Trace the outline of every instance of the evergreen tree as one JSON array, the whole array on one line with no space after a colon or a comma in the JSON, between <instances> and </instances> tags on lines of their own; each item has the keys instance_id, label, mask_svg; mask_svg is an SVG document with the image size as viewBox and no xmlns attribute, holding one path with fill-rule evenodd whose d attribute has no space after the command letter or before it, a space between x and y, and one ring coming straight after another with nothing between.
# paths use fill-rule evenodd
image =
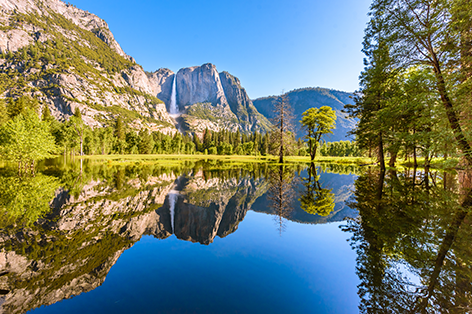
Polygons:
<instances>
[{"instance_id":1,"label":"evergreen tree","mask_svg":"<svg viewBox=\"0 0 472 314\"><path fill-rule=\"evenodd\" d=\"M41 120L46 122L50 123L55 120L51 113L49 108L48 105L45 104L43 107L41 118Z\"/></svg>"},{"instance_id":2,"label":"evergreen tree","mask_svg":"<svg viewBox=\"0 0 472 314\"><path fill-rule=\"evenodd\" d=\"M203 147L204 149L208 149L211 145L211 131L206 128L203 135Z\"/></svg>"},{"instance_id":3,"label":"evergreen tree","mask_svg":"<svg viewBox=\"0 0 472 314\"><path fill-rule=\"evenodd\" d=\"M139 134L140 140L138 146L140 155L141 154L151 154L154 146L154 142L152 138L152 137L147 130L143 129L142 129Z\"/></svg>"}]
</instances>

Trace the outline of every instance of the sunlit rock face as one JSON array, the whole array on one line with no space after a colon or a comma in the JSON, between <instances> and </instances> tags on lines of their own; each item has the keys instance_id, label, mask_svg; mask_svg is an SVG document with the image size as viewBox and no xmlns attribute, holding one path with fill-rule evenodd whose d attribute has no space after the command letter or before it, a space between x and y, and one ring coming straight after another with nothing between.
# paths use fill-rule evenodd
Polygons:
<instances>
[{"instance_id":1,"label":"sunlit rock face","mask_svg":"<svg viewBox=\"0 0 472 314\"><path fill-rule=\"evenodd\" d=\"M147 73L150 83L153 89L153 94L155 95L166 104L167 111L169 111L169 107L171 100L172 89L172 85L175 75L175 73L170 70L165 68L161 68L154 72Z\"/></svg>"},{"instance_id":2,"label":"sunlit rock face","mask_svg":"<svg viewBox=\"0 0 472 314\"><path fill-rule=\"evenodd\" d=\"M156 93L157 97L165 102L169 111L171 100L173 79L176 78L176 102L180 112L183 113L183 129L202 134L205 129L216 131L226 129L235 132L239 130L247 133L256 131L267 132L270 128L270 122L258 112L238 79L227 72L219 73L215 65L208 63L201 66L195 66L181 69L175 74L167 69L160 69L147 75Z\"/></svg>"},{"instance_id":3,"label":"sunlit rock face","mask_svg":"<svg viewBox=\"0 0 472 314\"><path fill-rule=\"evenodd\" d=\"M177 73L177 103L181 108L192 104L209 102L213 105L222 105L227 104L227 102L217 69L213 64L203 64L205 65L180 69Z\"/></svg>"},{"instance_id":4,"label":"sunlit rock face","mask_svg":"<svg viewBox=\"0 0 472 314\"><path fill-rule=\"evenodd\" d=\"M109 124L109 120L114 121L119 113L129 126L138 129L146 128L153 131L160 131L166 133L175 133L174 120L168 115L164 102L155 97L159 90L148 77L141 66L135 63L134 59L126 54L115 39L106 22L95 15L58 0L33 1L29 0L0 0L0 25L4 26L0 32L0 53L15 53L22 49L35 49L36 53L40 53L37 47L47 45L46 51L40 60L51 60L35 65L20 58L10 59L6 57L0 58L0 72L10 73L10 78L13 82L20 77L26 81L25 86L12 85L2 96L21 95L34 98L39 101L41 109L47 106L55 118L61 120L68 119L78 108L82 113L84 122L91 127L99 127ZM63 64L55 61L47 56L65 52L73 55L75 61ZM87 53L79 52L74 45L90 49ZM50 42L60 42L60 47L51 46ZM79 64L79 58L87 65Z\"/></svg>"}]
</instances>

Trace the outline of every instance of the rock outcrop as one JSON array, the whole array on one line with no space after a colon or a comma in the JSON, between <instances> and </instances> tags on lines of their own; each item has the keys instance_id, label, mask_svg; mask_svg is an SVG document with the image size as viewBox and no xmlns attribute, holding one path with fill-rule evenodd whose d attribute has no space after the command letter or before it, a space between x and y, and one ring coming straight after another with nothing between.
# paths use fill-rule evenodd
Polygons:
<instances>
[{"instance_id":1,"label":"rock outcrop","mask_svg":"<svg viewBox=\"0 0 472 314\"><path fill-rule=\"evenodd\" d=\"M214 65L210 64L180 69L177 74L165 68L150 73L143 70L130 56L126 55L114 37L105 21L95 15L58 0L0 0L0 74L6 81L0 88L0 96L17 99L21 95L37 99L41 108L48 107L56 119L67 120L78 107L86 124L92 127L110 125L119 116L132 127L139 129L144 128L165 133L177 133L175 120L168 115L174 77L177 84L177 103L183 115L183 130L200 133L206 128L216 131L224 129L248 133L256 131L267 132L270 127L270 122L257 112L238 79L225 72L219 73Z\"/></svg>"},{"instance_id":2,"label":"rock outcrop","mask_svg":"<svg viewBox=\"0 0 472 314\"><path fill-rule=\"evenodd\" d=\"M210 103L214 106L219 105L223 105L227 103L224 91L220 81L219 74L216 68L213 64L205 64L203 65L180 69L177 74L177 82L176 86L177 92L177 103L180 109L198 103Z\"/></svg>"},{"instance_id":3,"label":"rock outcrop","mask_svg":"<svg viewBox=\"0 0 472 314\"><path fill-rule=\"evenodd\" d=\"M132 57L126 55L103 20L95 15L58 0L0 0L0 73L3 83L0 87L0 97L16 98L20 95L37 99L41 108L47 106L55 117L60 120L67 120L78 107L81 111L85 122L93 128L111 124L119 116L132 127L159 130L165 133L173 133L177 131L174 126L175 122L168 114L164 102L156 97L156 86L151 83L141 66L137 65Z\"/></svg>"},{"instance_id":4,"label":"rock outcrop","mask_svg":"<svg viewBox=\"0 0 472 314\"><path fill-rule=\"evenodd\" d=\"M151 87L153 88L153 94L157 96L161 100L165 102L168 112L171 99L172 87L173 82L175 75L171 70L165 68L161 68L154 72L148 73L147 72Z\"/></svg>"},{"instance_id":5,"label":"rock outcrop","mask_svg":"<svg viewBox=\"0 0 472 314\"><path fill-rule=\"evenodd\" d=\"M176 74L167 69L161 69L148 75L157 92L157 97L165 101L169 109L174 77L176 77L176 95L177 105L183 114L184 129L201 134L207 128L214 131L225 129L235 132L239 130L245 133L257 131L265 133L270 129L270 122L258 112L237 78L226 72L218 73L215 65L209 63L204 65L180 69Z\"/></svg>"}]
</instances>

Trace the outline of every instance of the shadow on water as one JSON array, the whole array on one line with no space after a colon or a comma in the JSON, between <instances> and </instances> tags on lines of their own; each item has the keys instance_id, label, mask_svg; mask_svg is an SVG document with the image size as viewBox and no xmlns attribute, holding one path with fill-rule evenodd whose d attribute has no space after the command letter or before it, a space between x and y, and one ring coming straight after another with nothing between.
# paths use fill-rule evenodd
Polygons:
<instances>
[{"instance_id":1,"label":"shadow on water","mask_svg":"<svg viewBox=\"0 0 472 314\"><path fill-rule=\"evenodd\" d=\"M371 170L356 179L354 198L350 206L359 210L359 218L351 219L342 229L352 234L351 245L357 253L357 273L361 281L358 287L358 294L361 300L359 308L361 313L469 313L472 309L472 273L471 264L472 252L470 244L472 228L469 214L472 204L471 173L461 172L457 175L434 172L420 172L415 169L399 173L394 171L384 172Z\"/></svg>"}]
</instances>

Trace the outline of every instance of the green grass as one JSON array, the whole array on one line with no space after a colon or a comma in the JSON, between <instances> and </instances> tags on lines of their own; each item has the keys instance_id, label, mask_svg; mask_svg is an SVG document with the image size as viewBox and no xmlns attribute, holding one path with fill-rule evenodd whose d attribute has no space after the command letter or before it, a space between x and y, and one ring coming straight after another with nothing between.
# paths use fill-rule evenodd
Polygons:
<instances>
[{"instance_id":1,"label":"green grass","mask_svg":"<svg viewBox=\"0 0 472 314\"><path fill-rule=\"evenodd\" d=\"M194 155L178 154L171 155L165 154L158 155L158 154L138 155L99 155L83 156L82 158L98 162L104 162L111 165L136 163L145 164L178 165L186 161L213 160L224 161L234 163L265 163L278 164L278 156L258 156L236 155L210 155L198 154ZM372 159L360 157L319 157L315 159L315 163L328 163L351 164L357 165L362 164L373 163ZM284 160L288 163L309 163L311 159L307 156L287 156Z\"/></svg>"},{"instance_id":2,"label":"green grass","mask_svg":"<svg viewBox=\"0 0 472 314\"><path fill-rule=\"evenodd\" d=\"M444 158L433 158L430 163L430 168L435 169L440 169L449 170L457 168L459 163L459 159L457 158L449 158L445 161ZM412 159L409 160L400 162L397 162L397 166L400 166L406 168L411 168L415 165L414 164ZM420 168L424 168L424 158L417 158L418 167Z\"/></svg>"}]
</instances>

